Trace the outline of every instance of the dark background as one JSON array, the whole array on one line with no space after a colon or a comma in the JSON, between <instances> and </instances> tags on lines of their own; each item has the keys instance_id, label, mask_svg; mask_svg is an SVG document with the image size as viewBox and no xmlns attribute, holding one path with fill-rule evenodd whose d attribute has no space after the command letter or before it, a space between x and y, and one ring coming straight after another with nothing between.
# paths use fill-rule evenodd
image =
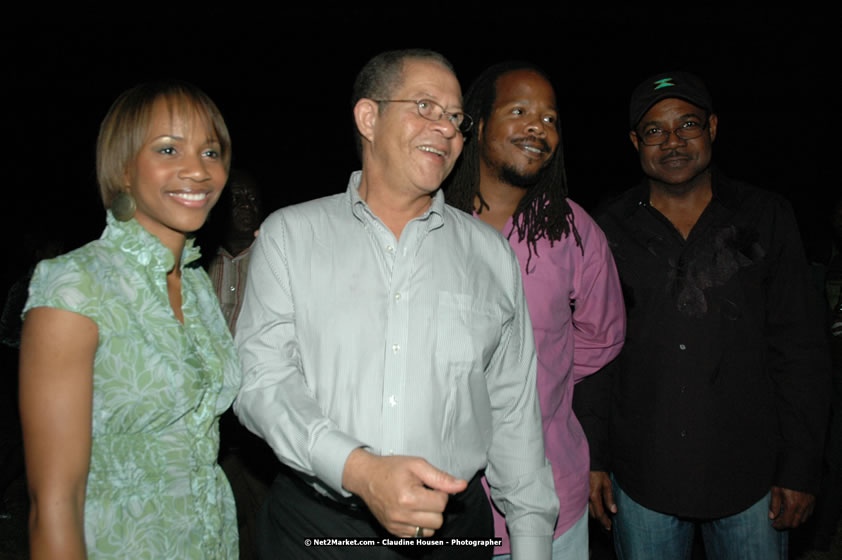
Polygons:
<instances>
[{"instance_id":1,"label":"dark background","mask_svg":"<svg viewBox=\"0 0 842 560\"><path fill-rule=\"evenodd\" d=\"M490 5L433 3L386 8L370 5L289 9L277 4L281 12L196 6L173 13L169 6L124 4L132 16L113 17L98 12L55 14L48 23L38 14L5 23L7 141L5 198L0 213L3 238L10 242L0 288L4 288L29 265L29 243L20 242L26 232L37 238L60 237L67 251L99 236L105 222L94 173L94 144L100 120L118 93L139 82L163 78L181 78L195 83L217 101L233 137L233 166L250 171L260 181L268 210L344 190L349 172L359 167L352 141L349 97L353 77L368 58L382 50L415 46L436 49L453 61L464 89L485 66L512 57L538 62L554 80L560 109L571 197L590 209L636 182L641 175L636 155L627 138L627 105L630 92L642 79L660 71L682 69L696 72L708 82L720 120L713 158L731 175L783 194L793 203L808 245L823 248L829 235L826 225L830 205L842 188L836 175L842 126L838 77L842 52L836 14L791 15L774 22L755 17L738 22L711 15L673 15L654 22L628 8L624 14L608 8L598 17L564 10L536 11L540 4L512 3L495 15Z\"/></svg>"},{"instance_id":2,"label":"dark background","mask_svg":"<svg viewBox=\"0 0 842 560\"><path fill-rule=\"evenodd\" d=\"M5 7L0 26L0 71L4 92L4 195L0 200L0 235L4 242L0 295L32 265L33 249L48 239L60 239L67 251L100 236L105 222L94 173L94 146L99 123L117 94L139 82L167 78L187 79L204 89L219 105L233 137L233 166L250 171L260 182L268 210L344 190L349 173L359 166L353 147L349 98L354 76L369 57L388 48L425 47L440 51L454 63L464 89L486 66L512 57L536 62L553 78L559 104L571 197L590 210L638 181L641 175L636 155L627 138L627 100L635 85L652 74L679 69L695 72L708 82L720 120L713 158L728 174L784 195L794 206L811 258L825 260L830 247L829 208L842 191L838 173L842 128L840 73L842 55L839 9L810 13L807 5L786 4L786 13L770 17L768 5L752 15L737 14L737 3L715 10L707 5L671 5L668 12L646 2L620 8L596 3L572 8L560 2L505 3L445 2L297 6L278 3L254 9L242 2L219 6L115 2L101 6L85 4L67 8L21 2ZM25 492L20 485L14 525L0 525L0 551L16 549L26 557L22 533ZM595 557L611 557L607 538L599 532L592 539Z\"/></svg>"}]
</instances>

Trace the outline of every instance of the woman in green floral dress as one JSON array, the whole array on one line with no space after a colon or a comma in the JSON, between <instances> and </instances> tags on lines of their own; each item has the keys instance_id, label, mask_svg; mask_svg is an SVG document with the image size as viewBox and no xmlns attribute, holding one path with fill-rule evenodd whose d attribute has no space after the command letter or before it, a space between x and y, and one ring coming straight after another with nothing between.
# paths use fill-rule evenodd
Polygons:
<instances>
[{"instance_id":1,"label":"woman in green floral dress","mask_svg":"<svg viewBox=\"0 0 842 560\"><path fill-rule=\"evenodd\" d=\"M239 387L240 375L235 349L207 275L201 268L188 265L200 256L188 235L203 224L225 185L231 155L229 134L217 108L204 93L189 84L173 82L138 86L120 96L102 122L97 147L97 174L108 222L101 238L61 257L40 263L31 282L21 345L21 410L31 502L30 539L32 558L126 558L137 559L236 558L237 532L234 501L228 483L216 462L219 441L218 416L229 407Z\"/></svg>"}]
</instances>

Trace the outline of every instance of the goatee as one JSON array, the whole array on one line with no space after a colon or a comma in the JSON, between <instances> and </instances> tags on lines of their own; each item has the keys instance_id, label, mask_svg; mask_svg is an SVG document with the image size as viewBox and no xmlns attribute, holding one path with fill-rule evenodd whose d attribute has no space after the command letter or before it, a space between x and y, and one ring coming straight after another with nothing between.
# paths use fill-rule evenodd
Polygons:
<instances>
[{"instance_id":1,"label":"goatee","mask_svg":"<svg viewBox=\"0 0 842 560\"><path fill-rule=\"evenodd\" d=\"M525 174L510 166L506 165L501 165L498 170L498 178L502 181L512 186L526 190L535 185L538 181L543 168L532 174Z\"/></svg>"}]
</instances>

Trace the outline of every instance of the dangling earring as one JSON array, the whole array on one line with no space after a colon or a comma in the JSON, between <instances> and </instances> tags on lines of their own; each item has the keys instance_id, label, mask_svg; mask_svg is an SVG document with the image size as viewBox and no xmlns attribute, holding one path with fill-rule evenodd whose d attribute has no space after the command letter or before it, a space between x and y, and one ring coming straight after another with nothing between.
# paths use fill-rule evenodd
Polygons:
<instances>
[{"instance_id":1,"label":"dangling earring","mask_svg":"<svg viewBox=\"0 0 842 560\"><path fill-rule=\"evenodd\" d=\"M136 210L136 202L133 196L127 191L122 191L115 195L112 201L111 210L114 217L118 220L123 222L128 221L133 217Z\"/></svg>"}]
</instances>

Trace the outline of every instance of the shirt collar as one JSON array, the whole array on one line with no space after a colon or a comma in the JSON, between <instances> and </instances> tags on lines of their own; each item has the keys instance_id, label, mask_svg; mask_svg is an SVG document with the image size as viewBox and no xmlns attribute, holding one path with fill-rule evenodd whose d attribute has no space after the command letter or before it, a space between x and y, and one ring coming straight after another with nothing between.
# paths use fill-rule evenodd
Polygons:
<instances>
[{"instance_id":1,"label":"shirt collar","mask_svg":"<svg viewBox=\"0 0 842 560\"><path fill-rule=\"evenodd\" d=\"M720 173L716 167L712 167L712 190L713 198L718 201L724 206L732 209L738 206L740 198L740 191L737 185L727 177Z\"/></svg>"},{"instance_id":2,"label":"shirt collar","mask_svg":"<svg viewBox=\"0 0 842 560\"><path fill-rule=\"evenodd\" d=\"M361 217L360 212L364 211L369 213L370 215L375 216L366 203L359 195L359 189L363 172L359 170L352 173L350 177L347 190L352 211L357 218ZM445 202L443 191L440 187L432 197L432 202L428 209L420 216L415 219L424 220L431 216L435 216L434 224L441 224Z\"/></svg>"},{"instance_id":3,"label":"shirt collar","mask_svg":"<svg viewBox=\"0 0 842 560\"><path fill-rule=\"evenodd\" d=\"M172 270L174 259L172 252L164 246L158 238L150 233L133 218L124 222L116 219L110 210L107 210L106 220L108 224L101 238L113 241L123 252L130 255L143 266L150 265L165 272ZM190 263L200 258L200 249L194 245L194 238L188 238L182 252L180 264L182 269Z\"/></svg>"},{"instance_id":4,"label":"shirt collar","mask_svg":"<svg viewBox=\"0 0 842 560\"><path fill-rule=\"evenodd\" d=\"M236 255L231 254L226 248L221 245L217 248L217 255L218 255L229 260L236 260L241 258L247 255L250 251L254 243L253 243L241 251Z\"/></svg>"},{"instance_id":5,"label":"shirt collar","mask_svg":"<svg viewBox=\"0 0 842 560\"><path fill-rule=\"evenodd\" d=\"M719 172L715 166L711 166L711 177L712 199L729 208L733 208L737 206L739 201L739 194L737 186L730 180ZM630 196L626 200L624 209L627 216L633 214L639 207L649 206L649 186L648 179L644 178L641 183L632 188Z\"/></svg>"},{"instance_id":6,"label":"shirt collar","mask_svg":"<svg viewBox=\"0 0 842 560\"><path fill-rule=\"evenodd\" d=\"M638 185L632 188L629 194L625 199L623 210L626 217L630 216L638 210L636 209L649 205L649 188L648 181L645 177Z\"/></svg>"}]
</instances>

